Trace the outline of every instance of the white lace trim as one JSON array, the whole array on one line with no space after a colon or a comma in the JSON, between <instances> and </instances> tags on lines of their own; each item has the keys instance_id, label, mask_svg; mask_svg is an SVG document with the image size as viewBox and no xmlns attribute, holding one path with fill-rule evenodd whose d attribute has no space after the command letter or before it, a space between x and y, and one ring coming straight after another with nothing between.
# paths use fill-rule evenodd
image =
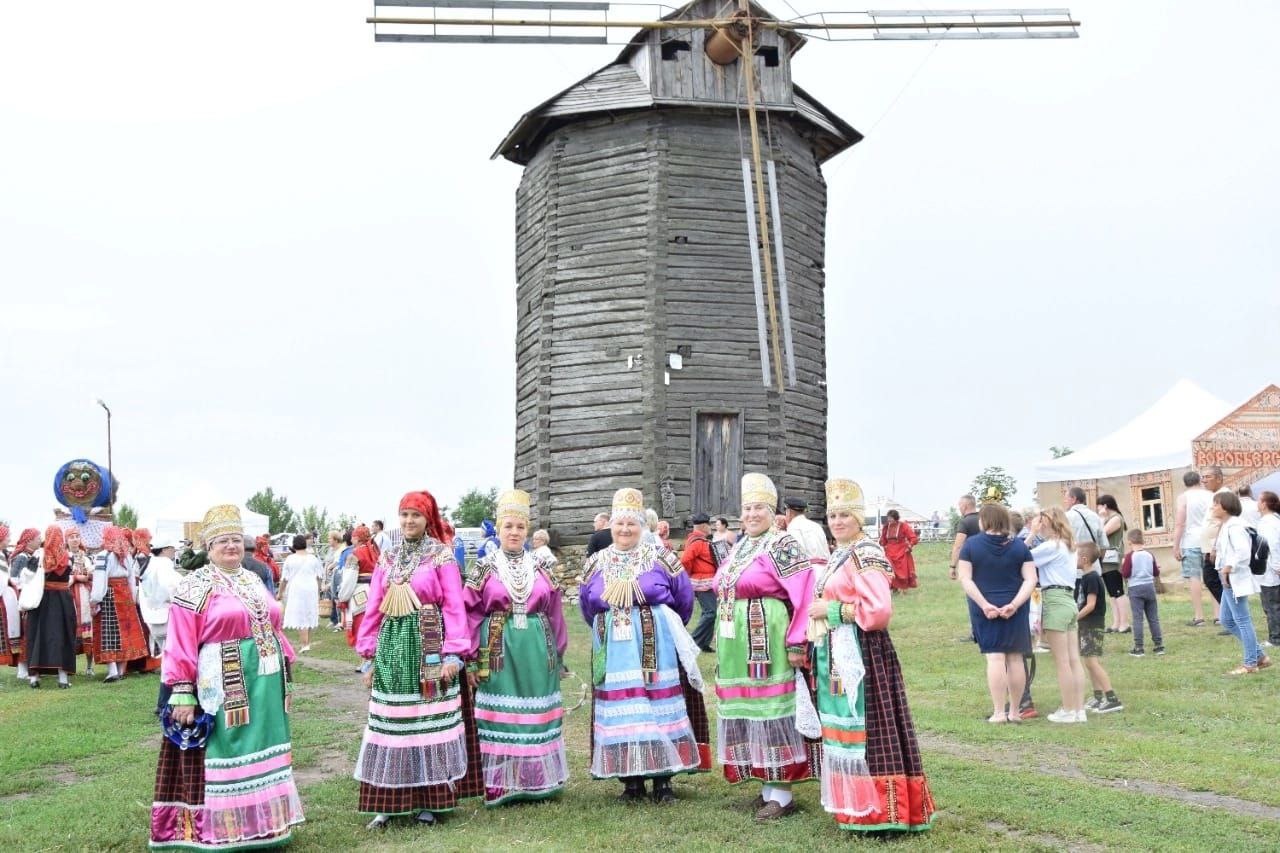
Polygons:
<instances>
[{"instance_id":1,"label":"white lace trim","mask_svg":"<svg viewBox=\"0 0 1280 853\"><path fill-rule=\"evenodd\" d=\"M548 696L538 697L521 697L485 692L481 686L476 692L476 704L521 710L547 710L563 704L562 694L558 691Z\"/></svg>"}]
</instances>

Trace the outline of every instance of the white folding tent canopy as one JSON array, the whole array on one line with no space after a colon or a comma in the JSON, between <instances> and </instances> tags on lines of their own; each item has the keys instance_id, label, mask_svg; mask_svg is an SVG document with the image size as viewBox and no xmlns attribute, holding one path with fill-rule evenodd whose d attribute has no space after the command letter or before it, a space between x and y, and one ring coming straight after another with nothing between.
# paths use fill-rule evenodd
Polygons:
<instances>
[{"instance_id":1,"label":"white folding tent canopy","mask_svg":"<svg viewBox=\"0 0 1280 853\"><path fill-rule=\"evenodd\" d=\"M195 484L185 493L153 516L151 529L154 541L167 539L175 542L183 538L186 524L200 521L210 507L227 502L225 495L221 497L210 484L202 482ZM238 503L246 535L252 538L269 532L269 517L249 510Z\"/></svg>"},{"instance_id":2,"label":"white folding tent canopy","mask_svg":"<svg viewBox=\"0 0 1280 853\"><path fill-rule=\"evenodd\" d=\"M1036 466L1036 480L1041 483L1085 479L1097 479L1181 468L1192 465L1192 441L1219 420L1231 412L1233 407L1205 391L1193 382L1184 379L1177 383L1152 406L1116 431L1067 456L1042 462Z\"/></svg>"}]
</instances>

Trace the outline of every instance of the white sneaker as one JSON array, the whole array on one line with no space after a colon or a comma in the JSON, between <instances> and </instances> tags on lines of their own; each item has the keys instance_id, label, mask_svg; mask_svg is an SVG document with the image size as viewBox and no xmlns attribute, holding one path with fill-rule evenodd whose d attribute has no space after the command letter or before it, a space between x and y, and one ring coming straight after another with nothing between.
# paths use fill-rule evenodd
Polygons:
<instances>
[{"instance_id":1,"label":"white sneaker","mask_svg":"<svg viewBox=\"0 0 1280 853\"><path fill-rule=\"evenodd\" d=\"M1072 723L1077 722L1077 712L1060 708L1046 717L1050 722L1057 723Z\"/></svg>"},{"instance_id":2,"label":"white sneaker","mask_svg":"<svg viewBox=\"0 0 1280 853\"><path fill-rule=\"evenodd\" d=\"M1082 708L1076 712L1076 722L1081 723L1087 723L1088 720L1086 710Z\"/></svg>"}]
</instances>

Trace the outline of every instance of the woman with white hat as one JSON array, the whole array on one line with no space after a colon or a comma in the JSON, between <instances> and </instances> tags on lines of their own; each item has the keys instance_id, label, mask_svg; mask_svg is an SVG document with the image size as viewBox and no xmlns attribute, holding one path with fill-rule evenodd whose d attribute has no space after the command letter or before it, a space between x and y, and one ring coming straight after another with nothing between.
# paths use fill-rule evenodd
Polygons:
<instances>
[{"instance_id":1,"label":"woman with white hat","mask_svg":"<svg viewBox=\"0 0 1280 853\"><path fill-rule=\"evenodd\" d=\"M936 810L925 775L898 659L887 629L892 613L894 568L880 545L867 538L863 526L865 503L861 488L853 480L835 479L826 483L828 525L838 545L829 562L815 573L815 599L809 609L809 636L813 643L816 706L822 724L821 801L840 829L869 832L928 830Z\"/></svg>"},{"instance_id":2,"label":"woman with white hat","mask_svg":"<svg viewBox=\"0 0 1280 853\"><path fill-rule=\"evenodd\" d=\"M741 520L744 533L717 574L717 645L718 748L726 779L734 785L757 781L762 783L761 796L752 803L757 821L771 821L794 813L791 783L813 780L815 743L807 743L797 726L797 671L806 665L808 611L813 595L813 570L804 548L793 536L773 528L778 489L765 474L749 473L741 481Z\"/></svg>"},{"instance_id":3,"label":"woman with white hat","mask_svg":"<svg viewBox=\"0 0 1280 853\"><path fill-rule=\"evenodd\" d=\"M643 497L638 489L624 488L615 493L610 521L612 544L587 559L579 606L593 633L592 778L622 780L624 788L620 801L637 802L649 797L658 806L676 802L670 781L673 774L710 770L709 728L701 692L702 680L697 664L698 649L684 627L692 612L694 597L691 582L674 552L642 541L646 527ZM652 779L652 795L644 786Z\"/></svg>"},{"instance_id":4,"label":"woman with white hat","mask_svg":"<svg viewBox=\"0 0 1280 853\"><path fill-rule=\"evenodd\" d=\"M476 660L468 665L468 678L475 687L475 710L487 806L552 797L564 789L568 771L562 728L563 710L559 679L567 640L560 592L550 574L548 564L524 548L529 526L531 500L527 492L513 489L504 492L497 500L496 523L500 548L477 561L468 574L464 591Z\"/></svg>"}]
</instances>

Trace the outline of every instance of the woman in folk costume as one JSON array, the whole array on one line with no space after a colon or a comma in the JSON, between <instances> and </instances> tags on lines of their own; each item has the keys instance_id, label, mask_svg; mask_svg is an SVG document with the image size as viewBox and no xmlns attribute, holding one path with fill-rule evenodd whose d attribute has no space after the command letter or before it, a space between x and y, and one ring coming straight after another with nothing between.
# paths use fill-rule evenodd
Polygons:
<instances>
[{"instance_id":1,"label":"woman in folk costume","mask_svg":"<svg viewBox=\"0 0 1280 853\"><path fill-rule=\"evenodd\" d=\"M496 516L500 548L475 563L467 575L465 594L473 647L479 649L476 661L468 666L468 678L475 686L475 716L484 777L485 805L492 806L518 800L542 799L561 792L569 775L562 730L563 709L560 688L561 661L568 643L560 593L550 575L548 566L524 548L529 528L530 498L527 492L509 489L498 498Z\"/></svg>"},{"instance_id":2,"label":"woman in folk costume","mask_svg":"<svg viewBox=\"0 0 1280 853\"><path fill-rule=\"evenodd\" d=\"M135 592L139 594L141 581L145 578L150 568L153 557L152 548L152 535L147 528L139 528L132 531L131 542L134 549L134 556L137 568L135 579ZM141 606L139 606L140 621L143 627L149 655L144 660L140 668L145 672L159 670L161 665L159 650L163 649L163 638L158 644L152 637L151 628L141 616Z\"/></svg>"},{"instance_id":3,"label":"woman in folk costume","mask_svg":"<svg viewBox=\"0 0 1280 853\"><path fill-rule=\"evenodd\" d=\"M77 615L76 652L86 656L86 677L95 677L93 632L94 614L91 600L93 576L93 565L84 551L80 531L73 524L64 528L64 535L71 565L72 584L71 589Z\"/></svg>"},{"instance_id":4,"label":"woman in folk costume","mask_svg":"<svg viewBox=\"0 0 1280 853\"><path fill-rule=\"evenodd\" d=\"M435 824L437 812L453 811L459 799L483 793L471 692L462 671L464 660L472 657L474 649L468 627L461 575L449 545L441 541L444 527L434 497L424 490L405 494L398 508L403 541L382 553L370 586L367 607L359 626L356 651L374 664L364 677L365 686L372 688L367 722L354 774L359 786L359 812L374 814L368 829L384 827L392 816L417 813L420 823Z\"/></svg>"},{"instance_id":5,"label":"woman in folk costume","mask_svg":"<svg viewBox=\"0 0 1280 853\"><path fill-rule=\"evenodd\" d=\"M264 534L256 537L254 541L255 548L253 554L254 558L266 565L271 573L273 583L278 589L281 579L281 569L274 559L271 549L269 536Z\"/></svg>"},{"instance_id":6,"label":"woman in folk costume","mask_svg":"<svg viewBox=\"0 0 1280 853\"><path fill-rule=\"evenodd\" d=\"M20 533L10 558L8 575L10 585L15 595L14 613L18 613L19 643L17 648L13 648L5 662L17 668L16 675L18 679L29 679L29 673L26 661L25 638L28 615L20 611L17 603L20 592L25 583L33 577L40 562L34 553L42 544L42 537L36 528L26 528Z\"/></svg>"},{"instance_id":7,"label":"woman in folk costume","mask_svg":"<svg viewBox=\"0 0 1280 853\"><path fill-rule=\"evenodd\" d=\"M697 664L698 648L683 626L692 613L694 597L691 582L674 552L641 542L646 527L643 497L637 489L623 488L614 495L610 525L613 543L586 560L579 607L593 632L592 777L622 779L624 803L646 798L645 779L653 779L652 801L660 805L676 801L669 782L673 774L710 770L709 727L701 694L702 680Z\"/></svg>"},{"instance_id":8,"label":"woman in folk costume","mask_svg":"<svg viewBox=\"0 0 1280 853\"><path fill-rule=\"evenodd\" d=\"M917 587L916 570L912 550L919 541L919 536L910 524L901 520L899 510L892 509L887 512L888 521L880 530L880 543L886 556L892 567L891 588L896 593Z\"/></svg>"},{"instance_id":9,"label":"woman in folk costume","mask_svg":"<svg viewBox=\"0 0 1280 853\"><path fill-rule=\"evenodd\" d=\"M838 544L829 564L817 572L814 600L809 609L809 636L813 643L817 708L822 726L821 800L841 829L864 831L920 831L930 829L936 811L924 772L898 659L887 630L892 613L892 569L881 547L865 536L862 523L865 507L862 490L851 480L827 481L828 524Z\"/></svg>"},{"instance_id":10,"label":"woman in folk costume","mask_svg":"<svg viewBox=\"0 0 1280 853\"><path fill-rule=\"evenodd\" d=\"M39 674L57 672L58 687L64 689L70 686L68 676L75 668L76 615L74 601L70 592L71 564L62 528L55 524L45 531L43 553L40 565L44 572L43 591L39 605L27 613L25 637L25 656L30 675L30 687L39 688ZM33 579L28 583L37 583L38 579Z\"/></svg>"},{"instance_id":11,"label":"woman in folk costume","mask_svg":"<svg viewBox=\"0 0 1280 853\"><path fill-rule=\"evenodd\" d=\"M172 689L166 708L166 736L161 742L151 823L151 849L231 850L267 848L289 842L293 826L304 821L302 807L292 775L289 705L293 651L281 631L281 608L257 575L241 566L245 545L240 514L237 506L219 505L207 511L200 531L210 562L181 579L172 595L161 680ZM198 722L208 726L205 744L181 749L172 741Z\"/></svg>"},{"instance_id":12,"label":"woman in folk costume","mask_svg":"<svg viewBox=\"0 0 1280 853\"><path fill-rule=\"evenodd\" d=\"M149 657L144 631L136 604L136 565L122 527L110 526L103 532L103 550L98 554L95 562L91 600L97 609L94 619L94 661L107 663L107 675L103 683L117 682L124 676L126 668L132 662L145 663Z\"/></svg>"},{"instance_id":13,"label":"woman in folk costume","mask_svg":"<svg viewBox=\"0 0 1280 853\"><path fill-rule=\"evenodd\" d=\"M812 780L816 774L816 744L808 744L797 727L797 681L804 681L797 671L807 663L806 627L813 590L813 570L801 544L789 534L773 529L778 490L764 474L750 473L743 477L741 490L743 535L717 574L717 678L719 755L726 779L733 785L755 780L763 783L762 794L754 803L757 821L773 820L794 813L791 783ZM801 710L808 708L808 690L803 690Z\"/></svg>"},{"instance_id":14,"label":"woman in folk costume","mask_svg":"<svg viewBox=\"0 0 1280 853\"><path fill-rule=\"evenodd\" d=\"M378 546L373 540L371 531L366 525L360 525L352 531L352 546L343 561L342 576L337 599L344 604L347 642L350 647L355 648L360 631L360 626L367 608L369 590L380 556Z\"/></svg>"},{"instance_id":15,"label":"woman in folk costume","mask_svg":"<svg viewBox=\"0 0 1280 853\"><path fill-rule=\"evenodd\" d=\"M15 579L11 577L9 563L7 559L10 533L8 526L0 523L0 665L17 667L21 660L21 626L22 620L18 602L18 587Z\"/></svg>"}]
</instances>

